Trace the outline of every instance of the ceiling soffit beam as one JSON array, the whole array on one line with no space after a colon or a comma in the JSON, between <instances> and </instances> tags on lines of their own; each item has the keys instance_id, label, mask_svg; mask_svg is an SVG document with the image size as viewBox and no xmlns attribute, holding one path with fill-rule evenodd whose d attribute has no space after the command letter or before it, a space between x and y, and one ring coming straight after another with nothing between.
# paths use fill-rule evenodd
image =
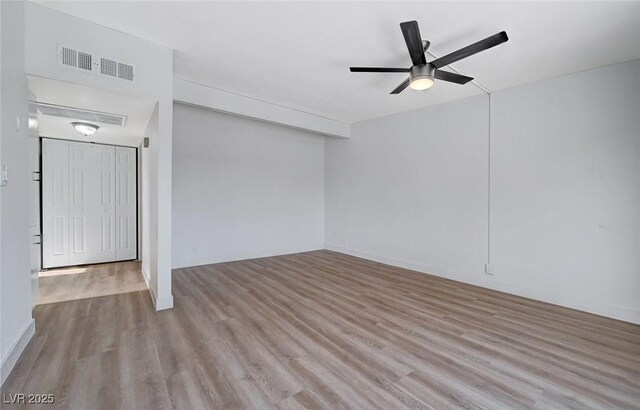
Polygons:
<instances>
[{"instance_id":1,"label":"ceiling soffit beam","mask_svg":"<svg viewBox=\"0 0 640 410\"><path fill-rule=\"evenodd\" d=\"M180 79L174 79L173 99L178 102L210 109L230 114L281 125L331 137L349 138L350 124L309 113L251 98Z\"/></svg>"}]
</instances>

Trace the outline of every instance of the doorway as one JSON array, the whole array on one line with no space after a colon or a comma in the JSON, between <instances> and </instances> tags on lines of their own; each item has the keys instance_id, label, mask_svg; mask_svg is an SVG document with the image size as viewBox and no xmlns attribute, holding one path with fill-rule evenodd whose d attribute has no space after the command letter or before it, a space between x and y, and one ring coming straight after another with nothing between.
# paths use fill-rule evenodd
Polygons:
<instances>
[{"instance_id":1,"label":"doorway","mask_svg":"<svg viewBox=\"0 0 640 410\"><path fill-rule=\"evenodd\" d=\"M148 149L142 145L149 127L154 127L157 119L152 117L158 101L129 95L28 75L31 102L29 122L31 139L29 147L34 178L33 207L32 291L33 306L52 303L148 290L149 276L142 271L149 244L147 219L149 211L147 192ZM78 123L93 126L93 133L77 127Z\"/></svg>"},{"instance_id":2,"label":"doorway","mask_svg":"<svg viewBox=\"0 0 640 410\"><path fill-rule=\"evenodd\" d=\"M45 269L137 259L137 148L131 147L42 138L42 262Z\"/></svg>"}]
</instances>

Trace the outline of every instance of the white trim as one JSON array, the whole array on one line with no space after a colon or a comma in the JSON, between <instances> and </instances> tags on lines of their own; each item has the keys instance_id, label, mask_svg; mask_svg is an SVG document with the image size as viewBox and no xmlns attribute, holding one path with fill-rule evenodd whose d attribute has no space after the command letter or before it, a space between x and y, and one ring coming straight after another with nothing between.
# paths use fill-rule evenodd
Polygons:
<instances>
[{"instance_id":1,"label":"white trim","mask_svg":"<svg viewBox=\"0 0 640 410\"><path fill-rule=\"evenodd\" d=\"M168 309L170 309L174 307L173 296L171 295L172 296L160 298L155 300L154 304L157 312L158 311Z\"/></svg>"},{"instance_id":2,"label":"white trim","mask_svg":"<svg viewBox=\"0 0 640 410\"><path fill-rule=\"evenodd\" d=\"M301 248L291 248L267 251L259 253L238 253L205 257L197 258L189 258L173 260L174 265L172 269L177 269L189 267L213 264L237 261L287 255L306 252L316 251L325 249L324 245L320 245Z\"/></svg>"},{"instance_id":3,"label":"white trim","mask_svg":"<svg viewBox=\"0 0 640 410\"><path fill-rule=\"evenodd\" d=\"M640 324L640 310L624 307L606 304L599 302L553 292L537 289L519 286L492 279L454 272L431 267L422 264L389 257L374 255L357 250L339 246L326 244L326 249L337 252L385 264L445 278L511 294L544 302L574 309L636 324Z\"/></svg>"},{"instance_id":4,"label":"white trim","mask_svg":"<svg viewBox=\"0 0 640 410\"><path fill-rule=\"evenodd\" d=\"M171 294L169 297L157 298L155 293L151 286L149 286L149 282L145 278L151 299L155 309L157 311L173 308L173 297Z\"/></svg>"},{"instance_id":5,"label":"white trim","mask_svg":"<svg viewBox=\"0 0 640 410\"><path fill-rule=\"evenodd\" d=\"M22 332L18 339L13 344L3 359L0 368L0 385L4 384L4 383L13 369L20 356L35 333L35 320L32 318Z\"/></svg>"},{"instance_id":6,"label":"white trim","mask_svg":"<svg viewBox=\"0 0 640 410\"><path fill-rule=\"evenodd\" d=\"M141 273L146 284L147 288L151 289L150 288L150 282L149 275L147 272L146 273L142 267L141 268Z\"/></svg>"},{"instance_id":7,"label":"white trim","mask_svg":"<svg viewBox=\"0 0 640 410\"><path fill-rule=\"evenodd\" d=\"M176 102L197 106L266 122L278 124L328 136L344 138L348 138L350 134L350 124L348 123L267 102L217 89L185 80L175 78L173 84L173 97Z\"/></svg>"}]
</instances>

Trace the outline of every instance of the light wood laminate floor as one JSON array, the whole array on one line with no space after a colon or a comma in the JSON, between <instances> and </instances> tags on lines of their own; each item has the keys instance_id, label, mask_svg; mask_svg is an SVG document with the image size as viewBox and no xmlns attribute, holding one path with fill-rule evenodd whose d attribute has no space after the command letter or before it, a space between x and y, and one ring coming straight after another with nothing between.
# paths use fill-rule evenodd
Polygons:
<instances>
[{"instance_id":1,"label":"light wood laminate floor","mask_svg":"<svg viewBox=\"0 0 640 410\"><path fill-rule=\"evenodd\" d=\"M52 269L40 272L39 277L39 287L38 304L45 304L65 301L126 293L147 290L146 285L140 271L140 262L129 261L121 262Z\"/></svg>"},{"instance_id":2,"label":"light wood laminate floor","mask_svg":"<svg viewBox=\"0 0 640 410\"><path fill-rule=\"evenodd\" d=\"M174 270L173 280L175 309L155 313L147 292L138 292L37 306L35 311L37 331L3 388L3 393L54 393L57 408L203 409L210 408L359 408L363 409L440 408L640 408L640 326L626 323L326 251L308 253Z\"/></svg>"}]
</instances>

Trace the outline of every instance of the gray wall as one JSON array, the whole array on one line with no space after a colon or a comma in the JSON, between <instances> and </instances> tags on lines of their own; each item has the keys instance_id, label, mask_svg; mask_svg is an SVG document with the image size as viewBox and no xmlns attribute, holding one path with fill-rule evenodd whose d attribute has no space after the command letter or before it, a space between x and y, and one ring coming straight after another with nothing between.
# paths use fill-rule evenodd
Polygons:
<instances>
[{"instance_id":1,"label":"gray wall","mask_svg":"<svg viewBox=\"0 0 640 410\"><path fill-rule=\"evenodd\" d=\"M174 107L172 252L174 267L189 266L320 249L324 248L324 138L311 133L176 103Z\"/></svg>"},{"instance_id":2,"label":"gray wall","mask_svg":"<svg viewBox=\"0 0 640 410\"><path fill-rule=\"evenodd\" d=\"M325 151L326 185L325 207L327 248L600 314L640 323L640 113L640 60L630 62L493 93L492 99L491 168L490 203L488 192L489 151L487 95L354 124L350 140L327 139ZM489 248L496 275L490 277L484 273Z\"/></svg>"}]
</instances>

